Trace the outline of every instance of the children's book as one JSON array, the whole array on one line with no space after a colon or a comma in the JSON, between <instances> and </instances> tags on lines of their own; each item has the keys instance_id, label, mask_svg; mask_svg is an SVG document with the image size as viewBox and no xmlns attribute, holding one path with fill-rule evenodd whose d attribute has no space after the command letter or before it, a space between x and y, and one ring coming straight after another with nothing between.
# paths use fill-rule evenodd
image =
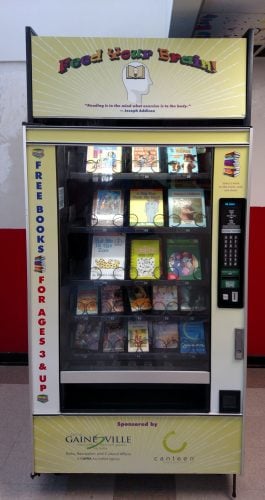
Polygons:
<instances>
[{"instance_id":1,"label":"children's book","mask_svg":"<svg viewBox=\"0 0 265 500\"><path fill-rule=\"evenodd\" d=\"M83 287L79 286L77 290L76 305L76 315L85 315L98 314L98 298L97 289L91 286L92 287Z\"/></svg>"},{"instance_id":2,"label":"children's book","mask_svg":"<svg viewBox=\"0 0 265 500\"><path fill-rule=\"evenodd\" d=\"M111 145L87 145L86 172L94 173L109 174L117 173L121 172L122 148L123 147Z\"/></svg>"},{"instance_id":3,"label":"children's book","mask_svg":"<svg viewBox=\"0 0 265 500\"><path fill-rule=\"evenodd\" d=\"M160 172L159 156L159 152L158 147L152 146L133 146L132 149L132 172L147 173Z\"/></svg>"},{"instance_id":4,"label":"children's book","mask_svg":"<svg viewBox=\"0 0 265 500\"><path fill-rule=\"evenodd\" d=\"M171 173L183 174L187 174L198 173L198 169L197 150L195 146L188 146L182 145L184 146L168 146L167 149L168 172Z\"/></svg>"},{"instance_id":5,"label":"children's book","mask_svg":"<svg viewBox=\"0 0 265 500\"><path fill-rule=\"evenodd\" d=\"M106 314L115 313L120 313L124 312L124 308L123 297L122 287L118 285L106 285L101 288L101 309L102 313L108 313Z\"/></svg>"},{"instance_id":6,"label":"children's book","mask_svg":"<svg viewBox=\"0 0 265 500\"><path fill-rule=\"evenodd\" d=\"M206 302L205 291L197 287L193 288L192 286L184 285L179 288L178 292L179 294L179 307L181 311L204 311L206 308Z\"/></svg>"},{"instance_id":7,"label":"children's book","mask_svg":"<svg viewBox=\"0 0 265 500\"><path fill-rule=\"evenodd\" d=\"M205 204L204 191L201 189L192 189L188 190L184 189L169 189L168 192L169 226L188 227L206 227L206 219Z\"/></svg>"},{"instance_id":8,"label":"children's book","mask_svg":"<svg viewBox=\"0 0 265 500\"><path fill-rule=\"evenodd\" d=\"M198 239L173 238L167 240L167 279L186 280L195 280L201 279L201 271L199 241Z\"/></svg>"},{"instance_id":9,"label":"children's book","mask_svg":"<svg viewBox=\"0 0 265 500\"><path fill-rule=\"evenodd\" d=\"M149 352L149 338L148 321L128 321L128 352Z\"/></svg>"},{"instance_id":10,"label":"children's book","mask_svg":"<svg viewBox=\"0 0 265 500\"><path fill-rule=\"evenodd\" d=\"M103 236L95 235L93 236L92 245L91 268L90 275L90 279L100 279L104 280L119 279L124 279L125 271L125 234L109 234Z\"/></svg>"},{"instance_id":11,"label":"children's book","mask_svg":"<svg viewBox=\"0 0 265 500\"><path fill-rule=\"evenodd\" d=\"M202 321L195 321L193 322L182 322L179 324L180 342L180 352L184 354L188 353L197 354L205 354L206 352L205 336L204 325Z\"/></svg>"},{"instance_id":12,"label":"children's book","mask_svg":"<svg viewBox=\"0 0 265 500\"><path fill-rule=\"evenodd\" d=\"M92 210L91 225L108 226L123 226L123 198L121 190L108 190L104 189L102 190L98 190L94 193Z\"/></svg>"},{"instance_id":13,"label":"children's book","mask_svg":"<svg viewBox=\"0 0 265 500\"><path fill-rule=\"evenodd\" d=\"M130 226L163 226L164 224L163 194L163 189L130 189L130 203L129 222Z\"/></svg>"},{"instance_id":14,"label":"children's book","mask_svg":"<svg viewBox=\"0 0 265 500\"><path fill-rule=\"evenodd\" d=\"M149 290L147 286L141 286L137 285L135 286L131 286L127 288L128 292L129 301L131 310L133 312L150 310L152 307L151 299Z\"/></svg>"},{"instance_id":15,"label":"children's book","mask_svg":"<svg viewBox=\"0 0 265 500\"><path fill-rule=\"evenodd\" d=\"M131 240L130 265L130 279L159 279L161 274L160 263L160 239L146 239L142 238L140 239L135 239Z\"/></svg>"},{"instance_id":16,"label":"children's book","mask_svg":"<svg viewBox=\"0 0 265 500\"><path fill-rule=\"evenodd\" d=\"M175 322L153 322L153 349L177 349L179 346L179 335L178 324Z\"/></svg>"},{"instance_id":17,"label":"children's book","mask_svg":"<svg viewBox=\"0 0 265 500\"><path fill-rule=\"evenodd\" d=\"M174 311L178 310L178 289L176 285L153 285L153 296L152 298L153 310L158 311Z\"/></svg>"},{"instance_id":18,"label":"children's book","mask_svg":"<svg viewBox=\"0 0 265 500\"><path fill-rule=\"evenodd\" d=\"M116 321L107 321L104 323L103 344L103 352L124 352L125 348L125 340L126 338L124 325L122 320L118 320Z\"/></svg>"},{"instance_id":19,"label":"children's book","mask_svg":"<svg viewBox=\"0 0 265 500\"><path fill-rule=\"evenodd\" d=\"M75 328L73 338L73 343L72 347L75 349L80 349L90 351L98 351L99 347L100 333L101 333L102 323L96 319L90 318L90 321L78 321Z\"/></svg>"}]
</instances>

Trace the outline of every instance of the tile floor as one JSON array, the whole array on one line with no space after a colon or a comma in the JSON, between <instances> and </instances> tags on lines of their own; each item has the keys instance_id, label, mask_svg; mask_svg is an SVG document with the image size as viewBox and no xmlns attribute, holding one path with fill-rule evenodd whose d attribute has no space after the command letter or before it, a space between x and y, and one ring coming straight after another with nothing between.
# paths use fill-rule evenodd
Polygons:
<instances>
[{"instance_id":1,"label":"tile floor","mask_svg":"<svg viewBox=\"0 0 265 500\"><path fill-rule=\"evenodd\" d=\"M206 500L232 499L232 477L221 475L111 475L88 475L82 474L74 475L64 474L60 475L46 474L30 479L31 469L30 421L29 408L28 383L28 371L26 366L0 366L0 500L14 499L35 500L51 498L58 499L117 500ZM265 369L248 368L245 471L243 475L237 477L237 498L241 500L265 500Z\"/></svg>"}]
</instances>

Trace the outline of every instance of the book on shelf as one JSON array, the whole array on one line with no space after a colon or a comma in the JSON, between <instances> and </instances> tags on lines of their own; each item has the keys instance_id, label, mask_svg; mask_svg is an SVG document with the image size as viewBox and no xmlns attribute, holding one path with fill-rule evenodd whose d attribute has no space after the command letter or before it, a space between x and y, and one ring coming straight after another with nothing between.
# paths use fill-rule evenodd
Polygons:
<instances>
[{"instance_id":1,"label":"book on shelf","mask_svg":"<svg viewBox=\"0 0 265 500\"><path fill-rule=\"evenodd\" d=\"M148 321L128 321L128 352L149 352L149 336Z\"/></svg>"},{"instance_id":2,"label":"book on shelf","mask_svg":"<svg viewBox=\"0 0 265 500\"><path fill-rule=\"evenodd\" d=\"M152 300L153 310L158 311L174 311L178 310L178 289L176 285L153 285L153 293Z\"/></svg>"},{"instance_id":3,"label":"book on shelf","mask_svg":"<svg viewBox=\"0 0 265 500\"><path fill-rule=\"evenodd\" d=\"M86 172L90 173L107 174L111 175L112 174L121 172L122 158L122 146L106 145L87 145Z\"/></svg>"},{"instance_id":4,"label":"book on shelf","mask_svg":"<svg viewBox=\"0 0 265 500\"><path fill-rule=\"evenodd\" d=\"M142 145L138 146L132 146L132 172L145 173L160 172L159 151L158 147L154 146L145 146Z\"/></svg>"},{"instance_id":5,"label":"book on shelf","mask_svg":"<svg viewBox=\"0 0 265 500\"><path fill-rule=\"evenodd\" d=\"M173 238L169 238L167 241L167 279L186 280L197 280L201 279L201 264L199 243L199 239Z\"/></svg>"},{"instance_id":6,"label":"book on shelf","mask_svg":"<svg viewBox=\"0 0 265 500\"><path fill-rule=\"evenodd\" d=\"M91 221L91 225L96 226L123 226L123 207L124 205L122 192L118 189L114 190L101 189L103 190L98 190L94 193L93 200L92 212Z\"/></svg>"},{"instance_id":7,"label":"book on shelf","mask_svg":"<svg viewBox=\"0 0 265 500\"><path fill-rule=\"evenodd\" d=\"M104 280L119 279L124 279L125 271L125 234L109 234L104 236L98 235L93 235L92 243L91 264L90 279L100 279Z\"/></svg>"},{"instance_id":8,"label":"book on shelf","mask_svg":"<svg viewBox=\"0 0 265 500\"><path fill-rule=\"evenodd\" d=\"M77 349L91 351L99 351L99 343L102 326L102 322L94 318L90 318L89 321L85 320L78 321L75 327L73 335L73 339L72 348Z\"/></svg>"},{"instance_id":9,"label":"book on shelf","mask_svg":"<svg viewBox=\"0 0 265 500\"><path fill-rule=\"evenodd\" d=\"M153 322L153 328L152 347L155 349L177 349L179 346L179 333L178 326L177 322L161 322Z\"/></svg>"},{"instance_id":10,"label":"book on shelf","mask_svg":"<svg viewBox=\"0 0 265 500\"><path fill-rule=\"evenodd\" d=\"M76 309L75 311L76 315L85 315L98 314L98 293L96 288L91 286L81 286L77 288L76 301Z\"/></svg>"},{"instance_id":11,"label":"book on shelf","mask_svg":"<svg viewBox=\"0 0 265 500\"><path fill-rule=\"evenodd\" d=\"M204 189L168 189L168 200L169 222L170 227L176 226L185 227L206 227L206 218Z\"/></svg>"},{"instance_id":12,"label":"book on shelf","mask_svg":"<svg viewBox=\"0 0 265 500\"><path fill-rule=\"evenodd\" d=\"M197 312L206 310L206 301L205 292L203 289L196 287L195 288L191 286L183 284L178 290L179 298L179 307L181 311L192 311Z\"/></svg>"},{"instance_id":13,"label":"book on shelf","mask_svg":"<svg viewBox=\"0 0 265 500\"><path fill-rule=\"evenodd\" d=\"M160 263L160 239L156 238L152 239L139 238L131 240L130 257L130 279L159 279L161 274Z\"/></svg>"},{"instance_id":14,"label":"book on shelf","mask_svg":"<svg viewBox=\"0 0 265 500\"><path fill-rule=\"evenodd\" d=\"M186 174L198 173L198 167L197 150L196 146L188 146L185 145L181 146L167 146L167 153L168 171L169 173Z\"/></svg>"},{"instance_id":15,"label":"book on shelf","mask_svg":"<svg viewBox=\"0 0 265 500\"><path fill-rule=\"evenodd\" d=\"M205 334L204 325L202 321L191 321L187 322L179 322L180 346L180 352L184 354L205 354L206 352Z\"/></svg>"},{"instance_id":16,"label":"book on shelf","mask_svg":"<svg viewBox=\"0 0 265 500\"><path fill-rule=\"evenodd\" d=\"M124 325L122 320L116 320L112 321L105 321L103 329L103 352L124 352L125 348L125 343L126 335Z\"/></svg>"},{"instance_id":17,"label":"book on shelf","mask_svg":"<svg viewBox=\"0 0 265 500\"><path fill-rule=\"evenodd\" d=\"M101 288L101 312L109 314L110 313L123 313L124 309L123 294L122 287L118 285L106 285Z\"/></svg>"},{"instance_id":18,"label":"book on shelf","mask_svg":"<svg viewBox=\"0 0 265 500\"><path fill-rule=\"evenodd\" d=\"M131 311L133 312L150 310L152 307L151 299L149 290L147 286L136 285L134 286L130 286L127 288L130 307Z\"/></svg>"},{"instance_id":19,"label":"book on shelf","mask_svg":"<svg viewBox=\"0 0 265 500\"><path fill-rule=\"evenodd\" d=\"M163 189L156 188L158 189L130 189L129 216L129 222L130 226L164 226Z\"/></svg>"}]
</instances>

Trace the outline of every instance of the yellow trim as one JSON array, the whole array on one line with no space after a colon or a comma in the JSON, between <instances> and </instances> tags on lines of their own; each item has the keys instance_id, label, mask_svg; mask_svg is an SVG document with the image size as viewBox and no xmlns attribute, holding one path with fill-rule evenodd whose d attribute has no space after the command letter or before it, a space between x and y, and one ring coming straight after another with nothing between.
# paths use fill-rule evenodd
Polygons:
<instances>
[{"instance_id":1,"label":"yellow trim","mask_svg":"<svg viewBox=\"0 0 265 500\"><path fill-rule=\"evenodd\" d=\"M249 144L249 129L224 129L208 130L204 129L174 130L162 129L158 130L142 129L98 129L44 128L32 128L28 127L26 137L27 143L37 144L59 144L63 143L82 144L92 143L117 144L127 145L138 144L211 144L215 145L228 144L240 144L245 145Z\"/></svg>"}]
</instances>

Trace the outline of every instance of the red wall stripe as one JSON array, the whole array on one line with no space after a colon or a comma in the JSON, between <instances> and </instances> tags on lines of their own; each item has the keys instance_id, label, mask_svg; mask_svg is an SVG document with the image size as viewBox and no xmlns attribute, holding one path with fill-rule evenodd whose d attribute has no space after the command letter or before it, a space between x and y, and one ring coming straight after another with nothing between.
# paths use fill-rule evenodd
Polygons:
<instances>
[{"instance_id":1,"label":"red wall stripe","mask_svg":"<svg viewBox=\"0 0 265 500\"><path fill-rule=\"evenodd\" d=\"M1 281L0 292L0 352L5 353L27 353L28 349L27 338L27 287L26 264L26 233L25 229L0 229L0 277Z\"/></svg>"},{"instance_id":2,"label":"red wall stripe","mask_svg":"<svg viewBox=\"0 0 265 500\"><path fill-rule=\"evenodd\" d=\"M27 353L28 349L27 342L27 289L26 266L26 233L24 229L0 229L0 275L1 279L0 296L1 311L0 316L0 353ZM265 320L263 315L265 308L265 232L264 228L265 214L265 207L251 207L250 212L249 264L249 274L248 293L249 297L248 310L248 356L265 356Z\"/></svg>"}]
</instances>

